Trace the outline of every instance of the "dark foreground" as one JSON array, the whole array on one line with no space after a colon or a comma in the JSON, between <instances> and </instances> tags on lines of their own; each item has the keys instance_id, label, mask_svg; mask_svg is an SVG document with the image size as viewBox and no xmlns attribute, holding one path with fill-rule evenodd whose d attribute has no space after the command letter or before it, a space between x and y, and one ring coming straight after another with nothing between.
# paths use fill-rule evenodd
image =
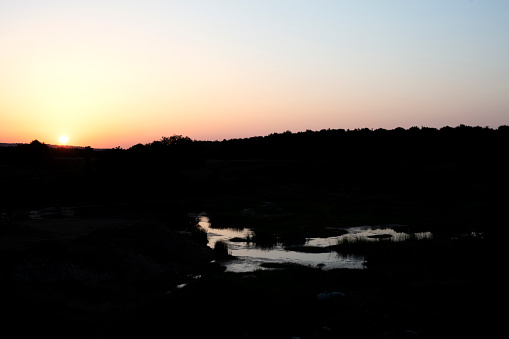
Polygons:
<instances>
[{"instance_id":1,"label":"dark foreground","mask_svg":"<svg viewBox=\"0 0 509 339\"><path fill-rule=\"evenodd\" d=\"M210 262L216 254L205 245L205 241L191 218L175 215L165 222L160 220L109 218L89 212L85 215L41 220L21 220L11 225L3 224L1 260L2 328L6 331L13 330L20 337L48 335L54 338L198 338L207 337L236 338L459 338L474 334L484 337L490 332L489 322L498 298L493 292L496 282L489 264L493 259L490 239L479 235L466 235L454 238L444 237L411 245L397 244L371 253L367 268L362 270L326 270L291 265L281 269L241 273L224 273L222 268Z\"/></svg>"},{"instance_id":2,"label":"dark foreground","mask_svg":"<svg viewBox=\"0 0 509 339\"><path fill-rule=\"evenodd\" d=\"M502 238L507 220L509 165L506 155L509 133L507 126L495 129L461 127L438 129L331 131L275 134L267 137L219 142L196 142L176 136L126 150L51 149L40 143L0 149L0 302L2 331L21 337L46 336L57 338L291 338L440 338L489 337L501 297ZM212 262L219 254L207 247L206 238L188 213L206 210L214 226L254 227L259 235L279 234L291 240L326 235L330 227L390 224L404 224L416 231L432 231L435 237L430 241L361 249L367 257L366 270L321 270L317 268L289 266L284 269L238 274L228 273Z\"/></svg>"}]
</instances>

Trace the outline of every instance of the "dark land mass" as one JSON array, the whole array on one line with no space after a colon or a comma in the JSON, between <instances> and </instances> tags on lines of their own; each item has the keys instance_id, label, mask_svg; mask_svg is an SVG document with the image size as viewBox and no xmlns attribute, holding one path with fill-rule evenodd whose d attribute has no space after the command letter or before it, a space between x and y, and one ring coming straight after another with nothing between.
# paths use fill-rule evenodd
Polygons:
<instances>
[{"instance_id":1,"label":"dark land mass","mask_svg":"<svg viewBox=\"0 0 509 339\"><path fill-rule=\"evenodd\" d=\"M496 129L462 126L455 127L382 130L331 130L276 133L268 136L210 142L175 135L127 149L55 148L39 142L0 148L0 286L2 293L2 328L16 331L18 336L39 335L67 338L168 337L283 338L378 338L487 336L492 327L498 294L500 246L493 240L505 231L509 187L508 126ZM191 213L206 211L214 227L252 227L255 231L252 241L263 243L277 241L308 251L314 250L302 246L306 237L336 235L339 228L363 225L403 224L413 231L432 231L433 240L356 246L348 251L361 251L366 257L366 270L330 270L281 264L271 270L248 273L228 273L211 261L222 255L208 248L206 236Z\"/></svg>"}]
</instances>

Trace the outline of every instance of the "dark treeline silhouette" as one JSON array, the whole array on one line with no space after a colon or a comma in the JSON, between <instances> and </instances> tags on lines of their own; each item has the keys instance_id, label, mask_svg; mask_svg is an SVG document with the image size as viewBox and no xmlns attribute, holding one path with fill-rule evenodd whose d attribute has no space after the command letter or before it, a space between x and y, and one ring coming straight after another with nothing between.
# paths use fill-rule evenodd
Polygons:
<instances>
[{"instance_id":1,"label":"dark treeline silhouette","mask_svg":"<svg viewBox=\"0 0 509 339\"><path fill-rule=\"evenodd\" d=\"M227 197L232 201L273 200L309 200L315 202L338 195L349 195L348 203L361 196L376 202L377 208L388 204L384 194L421 204L433 211L474 208L482 215L493 214L488 205L502 208L507 187L508 162L506 152L509 141L509 126L501 126L496 129L461 125L456 127L431 128L361 129L350 130L334 129L315 131L275 133L265 136L217 141L196 141L178 134L145 144L137 144L127 149L116 148L96 151L91 148L53 147L35 140L29 144L0 148L0 182L2 186L1 209L5 211L44 205L179 199L203 199L216 202ZM355 205L360 206L370 205L361 199Z\"/></svg>"},{"instance_id":2,"label":"dark treeline silhouette","mask_svg":"<svg viewBox=\"0 0 509 339\"><path fill-rule=\"evenodd\" d=\"M262 158L328 157L362 157L375 155L399 158L407 158L432 156L458 157L477 152L493 154L499 149L499 144L508 138L509 126L501 126L497 129L461 125L457 127L444 127L439 129L426 127L412 127L408 129L398 128L392 130L367 128L351 130L335 129L325 129L318 131L310 131L293 133L289 131L262 136L239 139L234 139L219 141L198 141L177 135L170 137L164 137L160 140L145 145L138 144L126 150L134 154L145 153L154 155L169 154L170 150L176 153L194 152L198 156L205 156L211 158L232 158L239 159Z\"/></svg>"},{"instance_id":3,"label":"dark treeline silhouette","mask_svg":"<svg viewBox=\"0 0 509 339\"><path fill-rule=\"evenodd\" d=\"M448 126L439 129L426 127L397 128L392 130L367 128L350 130L336 129L324 129L316 131L274 133L264 136L218 141L198 141L177 134L144 144L139 143L125 150L119 147L111 149L101 150L101 158L113 158L118 161L119 154L123 153L133 157L142 156L146 159L153 157L173 157L177 160L190 160L197 157L246 159L257 158L273 158L324 157L328 158L361 157L371 156L397 158L448 157L474 156L478 153L495 155L507 140L509 133L509 126L504 125L494 129L487 127L461 125L453 128ZM35 139L29 144L20 144L14 147L1 147L0 154L3 159L10 156L21 163L34 164L43 159L49 159L53 157L87 157L90 153L91 147L80 148L74 147L52 147Z\"/></svg>"}]
</instances>

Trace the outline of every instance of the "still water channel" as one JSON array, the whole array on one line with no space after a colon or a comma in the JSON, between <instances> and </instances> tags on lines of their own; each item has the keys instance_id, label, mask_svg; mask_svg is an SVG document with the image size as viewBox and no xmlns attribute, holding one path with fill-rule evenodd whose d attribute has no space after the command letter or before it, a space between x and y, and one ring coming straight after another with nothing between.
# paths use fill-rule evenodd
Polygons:
<instances>
[{"instance_id":1,"label":"still water channel","mask_svg":"<svg viewBox=\"0 0 509 339\"><path fill-rule=\"evenodd\" d=\"M215 243L221 240L227 243L232 255L235 259L222 261L219 263L226 267L226 272L249 272L260 269L266 269L259 265L266 263L291 263L316 267L323 264L323 269L343 268L364 269L364 256L360 255L343 255L333 251L328 251L324 253L308 253L291 250L291 247L281 245L277 245L268 249L261 249L251 242L243 241L230 241L233 239L245 238L252 235L252 231L246 228L241 230L237 229L223 229L213 228L208 217L204 214L199 214L198 216L200 226L207 231L208 237L208 246L214 248ZM347 228L348 233L344 235L324 238L307 238L305 246L325 247L336 244L341 237L365 237L381 235L389 235L395 239L402 238L405 234L395 230L401 225L387 225L385 226L366 226ZM432 236L428 233L422 233L417 236L423 237Z\"/></svg>"}]
</instances>

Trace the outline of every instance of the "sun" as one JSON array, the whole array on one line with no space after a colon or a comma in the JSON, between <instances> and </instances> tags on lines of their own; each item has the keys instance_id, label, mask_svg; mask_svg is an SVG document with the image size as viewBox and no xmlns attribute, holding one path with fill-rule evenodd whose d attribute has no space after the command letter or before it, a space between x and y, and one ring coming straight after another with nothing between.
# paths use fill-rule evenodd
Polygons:
<instances>
[{"instance_id":1,"label":"sun","mask_svg":"<svg viewBox=\"0 0 509 339\"><path fill-rule=\"evenodd\" d=\"M68 137L64 135L63 135L59 137L59 142L62 144L67 144L68 140Z\"/></svg>"}]
</instances>

